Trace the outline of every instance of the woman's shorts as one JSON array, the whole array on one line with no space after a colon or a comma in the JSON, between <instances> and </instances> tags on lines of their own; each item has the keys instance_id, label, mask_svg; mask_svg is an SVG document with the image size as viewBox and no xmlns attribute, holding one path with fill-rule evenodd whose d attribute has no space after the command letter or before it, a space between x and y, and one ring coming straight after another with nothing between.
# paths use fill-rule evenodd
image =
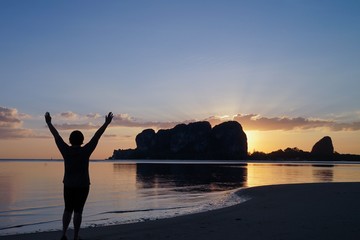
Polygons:
<instances>
[{"instance_id":1,"label":"woman's shorts","mask_svg":"<svg viewBox=\"0 0 360 240\"><path fill-rule=\"evenodd\" d=\"M83 209L89 193L89 186L85 187L70 187L64 186L64 195L65 207L65 211L71 212L73 211L76 213L82 213Z\"/></svg>"}]
</instances>

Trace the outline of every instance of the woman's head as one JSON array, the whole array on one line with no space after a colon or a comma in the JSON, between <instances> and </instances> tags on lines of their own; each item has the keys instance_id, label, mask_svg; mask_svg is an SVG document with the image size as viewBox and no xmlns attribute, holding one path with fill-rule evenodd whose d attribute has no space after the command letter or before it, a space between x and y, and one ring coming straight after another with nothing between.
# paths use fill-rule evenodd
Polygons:
<instances>
[{"instance_id":1,"label":"woman's head","mask_svg":"<svg viewBox=\"0 0 360 240\"><path fill-rule=\"evenodd\" d=\"M69 140L71 144L71 145L75 146L79 146L83 144L84 138L83 134L78 130L73 131L70 135Z\"/></svg>"}]
</instances>

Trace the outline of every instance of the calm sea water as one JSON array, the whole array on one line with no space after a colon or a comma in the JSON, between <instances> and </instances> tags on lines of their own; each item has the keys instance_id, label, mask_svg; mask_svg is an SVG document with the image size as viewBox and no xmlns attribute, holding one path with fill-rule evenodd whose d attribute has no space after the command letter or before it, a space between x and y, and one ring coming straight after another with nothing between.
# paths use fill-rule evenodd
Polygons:
<instances>
[{"instance_id":1,"label":"calm sea water","mask_svg":"<svg viewBox=\"0 0 360 240\"><path fill-rule=\"evenodd\" d=\"M332 163L284 163L204 162L162 161L149 163L144 161L122 162L95 161L90 164L91 186L90 194L84 210L83 226L98 226L150 220L214 209L239 203L245 200L238 197L234 192L240 188L264 185L292 183L331 182L360 182L360 165L356 164ZM60 229L63 209L62 187L63 165L62 161L9 161L1 160L0 165L0 235Z\"/></svg>"}]
</instances>

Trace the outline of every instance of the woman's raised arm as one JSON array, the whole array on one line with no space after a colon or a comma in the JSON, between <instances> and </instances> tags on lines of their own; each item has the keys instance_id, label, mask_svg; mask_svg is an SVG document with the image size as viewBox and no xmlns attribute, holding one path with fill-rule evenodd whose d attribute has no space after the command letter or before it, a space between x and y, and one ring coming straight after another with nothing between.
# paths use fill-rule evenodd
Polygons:
<instances>
[{"instance_id":1,"label":"woman's raised arm","mask_svg":"<svg viewBox=\"0 0 360 240\"><path fill-rule=\"evenodd\" d=\"M100 138L105 131L107 127L111 122L113 118L113 113L111 112L110 111L106 117L105 115L105 123L98 129L96 133L95 133L93 138L97 139L101 139Z\"/></svg>"},{"instance_id":2,"label":"woman's raised arm","mask_svg":"<svg viewBox=\"0 0 360 240\"><path fill-rule=\"evenodd\" d=\"M49 112L46 112L45 115L45 120L48 126L50 131L56 140L59 136L60 137L59 133L58 132L54 126L53 125L51 121L52 120L51 116Z\"/></svg>"}]
</instances>

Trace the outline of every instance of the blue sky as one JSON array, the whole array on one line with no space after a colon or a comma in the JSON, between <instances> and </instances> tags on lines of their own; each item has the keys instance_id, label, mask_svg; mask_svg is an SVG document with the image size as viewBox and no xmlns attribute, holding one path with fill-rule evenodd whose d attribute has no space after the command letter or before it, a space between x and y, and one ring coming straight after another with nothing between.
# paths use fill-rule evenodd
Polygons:
<instances>
[{"instance_id":1,"label":"blue sky","mask_svg":"<svg viewBox=\"0 0 360 240\"><path fill-rule=\"evenodd\" d=\"M41 128L43 123L37 119L46 111L58 114L68 112L84 115L91 113L99 113L103 115L109 111L146 122L176 122L206 119L213 116L253 114L268 118L280 117L314 119L350 124L360 122L360 93L360 44L360 1L320 1L308 0L256 1L0 1L0 72L1 86L0 107L16 110L29 117L21 119L23 128Z\"/></svg>"}]
</instances>

